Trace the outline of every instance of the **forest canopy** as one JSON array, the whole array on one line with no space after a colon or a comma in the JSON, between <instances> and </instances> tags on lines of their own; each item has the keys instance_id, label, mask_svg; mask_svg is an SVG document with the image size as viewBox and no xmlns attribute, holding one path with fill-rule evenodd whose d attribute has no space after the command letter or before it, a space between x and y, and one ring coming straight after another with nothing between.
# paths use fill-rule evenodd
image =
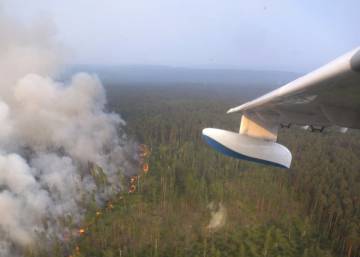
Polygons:
<instances>
[{"instance_id":1,"label":"forest canopy","mask_svg":"<svg viewBox=\"0 0 360 257\"><path fill-rule=\"evenodd\" d=\"M248 99L257 93L231 88L223 89L221 95L215 87L191 86L180 85L176 87L158 86L147 87L111 84L107 86L110 110L121 113L127 124L126 130L131 137L150 148L151 154L148 159L149 171L137 181L136 190L131 193L125 192L118 200L114 199L112 210L104 211L95 224L86 231L85 235L66 245L67 252L75 256L159 256L298 256L360 256L360 212L359 208L360 194L360 132L351 130L346 134L340 134L330 130L323 133L313 133L292 128L280 130L279 141L288 146L293 155L293 163L290 170L279 169L229 158L216 153L202 141L201 130L205 127L216 127L237 131L240 119L240 115L225 115L225 111L230 107ZM63 256L63 247L61 243L52 250L52 256Z\"/></svg>"}]
</instances>

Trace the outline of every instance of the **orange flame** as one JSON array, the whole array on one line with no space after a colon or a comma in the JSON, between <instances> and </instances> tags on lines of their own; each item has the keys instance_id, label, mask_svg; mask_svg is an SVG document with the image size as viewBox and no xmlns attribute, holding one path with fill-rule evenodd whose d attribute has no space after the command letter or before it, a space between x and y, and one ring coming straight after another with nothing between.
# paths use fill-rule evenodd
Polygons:
<instances>
[{"instance_id":1,"label":"orange flame","mask_svg":"<svg viewBox=\"0 0 360 257\"><path fill-rule=\"evenodd\" d=\"M132 176L130 180L131 185L132 184L136 183L138 177L136 176Z\"/></svg>"},{"instance_id":2,"label":"orange flame","mask_svg":"<svg viewBox=\"0 0 360 257\"><path fill-rule=\"evenodd\" d=\"M147 173L149 171L149 167L148 163L144 163L143 165L143 169L144 173Z\"/></svg>"},{"instance_id":3,"label":"orange flame","mask_svg":"<svg viewBox=\"0 0 360 257\"><path fill-rule=\"evenodd\" d=\"M131 185L129 189L129 193L134 193L136 190L136 186L135 185Z\"/></svg>"},{"instance_id":4,"label":"orange flame","mask_svg":"<svg viewBox=\"0 0 360 257\"><path fill-rule=\"evenodd\" d=\"M80 228L79 231L79 235L81 236L85 234L85 229L84 228Z\"/></svg>"}]
</instances>

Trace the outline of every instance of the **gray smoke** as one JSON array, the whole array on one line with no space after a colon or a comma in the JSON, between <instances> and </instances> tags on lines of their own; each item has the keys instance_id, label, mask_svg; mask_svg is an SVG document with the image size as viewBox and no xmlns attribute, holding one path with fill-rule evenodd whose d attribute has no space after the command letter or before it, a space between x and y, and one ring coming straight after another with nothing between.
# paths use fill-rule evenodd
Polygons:
<instances>
[{"instance_id":1,"label":"gray smoke","mask_svg":"<svg viewBox=\"0 0 360 257\"><path fill-rule=\"evenodd\" d=\"M0 256L14 256L20 254L22 249L35 244L38 238L62 238L64 231L69 227L80 223L86 208L86 203L93 200L99 205L112 194L120 191L120 181L121 171L132 169L127 156L132 153L130 145L121 129L126 124L117 114L105 112L106 99L104 89L96 76L83 73L74 75L68 82L64 83L52 79L63 60L63 51L54 38L53 27L49 21L27 25L21 24L8 17L0 9L0 160ZM94 167L102 167L101 176L106 177L106 185L100 187L90 170ZM66 218L72 222L63 222Z\"/></svg>"}]
</instances>

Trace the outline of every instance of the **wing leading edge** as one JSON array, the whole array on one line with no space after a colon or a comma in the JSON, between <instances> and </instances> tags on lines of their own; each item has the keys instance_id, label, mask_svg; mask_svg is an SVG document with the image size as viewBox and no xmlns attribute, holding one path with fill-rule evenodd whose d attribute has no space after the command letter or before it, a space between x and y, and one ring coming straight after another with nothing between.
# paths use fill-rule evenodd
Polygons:
<instances>
[{"instance_id":1,"label":"wing leading edge","mask_svg":"<svg viewBox=\"0 0 360 257\"><path fill-rule=\"evenodd\" d=\"M341 127L360 128L360 47L355 49L324 66L277 89L254 100L230 109L227 113L241 112L242 116L238 137L242 137L237 139L238 145L235 149L237 155L233 154L231 156L242 159L250 160L254 159L261 160L261 153L265 149L257 146L257 144L252 145L255 150L249 152L243 153L247 147L243 142L249 142L247 138L259 140L266 142L267 155L264 163L289 168L291 161L291 153L283 146L287 151L283 151L283 158L278 158L277 132L279 127L294 124L302 126L308 125L321 130L325 127L336 125ZM233 151L234 145L230 145L225 138L227 134L217 132L216 136L210 135L210 139L214 140L222 146ZM205 129L202 134L208 138L209 130ZM268 153L274 152L273 157ZM211 146L215 146L214 141ZM221 134L224 135L222 139Z\"/></svg>"},{"instance_id":2,"label":"wing leading edge","mask_svg":"<svg viewBox=\"0 0 360 257\"><path fill-rule=\"evenodd\" d=\"M279 123L287 124L291 123L301 125L320 125L327 126L336 125L344 127L356 128L360 128L360 46L354 50L340 57L326 65L275 90L256 99L229 110L227 113L239 112L245 114L251 115L276 116Z\"/></svg>"}]
</instances>

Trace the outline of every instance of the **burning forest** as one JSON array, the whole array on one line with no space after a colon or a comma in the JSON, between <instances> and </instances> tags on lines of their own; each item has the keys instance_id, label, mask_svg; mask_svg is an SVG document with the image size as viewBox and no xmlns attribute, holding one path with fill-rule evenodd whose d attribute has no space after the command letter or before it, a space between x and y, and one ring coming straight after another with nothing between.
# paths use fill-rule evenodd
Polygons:
<instances>
[{"instance_id":1,"label":"burning forest","mask_svg":"<svg viewBox=\"0 0 360 257\"><path fill-rule=\"evenodd\" d=\"M89 205L103 206L109 198L122 190L121 178L126 173L135 173L134 163L137 158L136 145L129 141L122 128L126 125L118 114L105 112L106 99L104 89L98 78L94 75L83 73L73 75L67 82L53 80L65 58L64 49L55 41L55 34L50 22L44 21L29 25L21 24L1 12L0 21L0 68L1 72L0 91L0 206L2 212L0 223L0 256L21 256L23 251L30 249L35 245L45 247L54 240L66 240L72 233L72 229L80 224ZM87 231L79 229L78 234L83 235Z\"/></svg>"},{"instance_id":2,"label":"burning forest","mask_svg":"<svg viewBox=\"0 0 360 257\"><path fill-rule=\"evenodd\" d=\"M72 235L67 237L67 242L74 241L76 242L76 239L86 236L86 232L90 230L94 226L96 226L97 221L104 212L110 212L114 209L114 205L119 205L124 198L122 194L132 194L136 192L137 188L140 183L140 179L147 174L148 174L149 170L148 159L150 155L150 151L148 145L141 144L138 148L139 163L140 169L139 173L137 175L129 176L128 179L128 193L124 190L118 193L108 200L105 206L101 209L97 209L92 217L88 219L87 223L72 233ZM79 256L81 250L79 245L75 245L75 247L68 256L73 257ZM92 165L92 174L94 174L96 169L101 169L100 167Z\"/></svg>"}]
</instances>

